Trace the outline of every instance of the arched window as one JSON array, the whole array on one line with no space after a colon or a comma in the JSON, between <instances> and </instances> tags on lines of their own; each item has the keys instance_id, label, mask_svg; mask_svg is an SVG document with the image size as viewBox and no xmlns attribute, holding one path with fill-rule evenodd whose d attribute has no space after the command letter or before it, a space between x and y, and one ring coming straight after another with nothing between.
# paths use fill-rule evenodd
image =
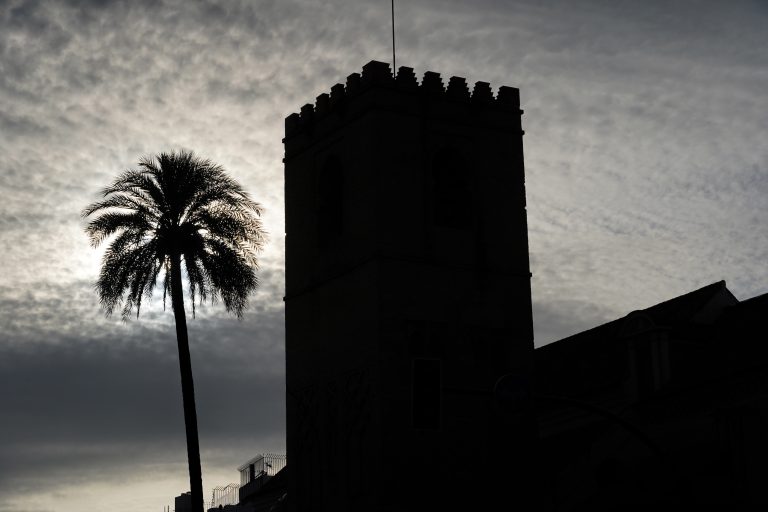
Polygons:
<instances>
[{"instance_id":1,"label":"arched window","mask_svg":"<svg viewBox=\"0 0 768 512\"><path fill-rule=\"evenodd\" d=\"M458 229L472 229L473 210L471 190L469 184L469 168L464 159L458 151L447 148L438 152L433 160L432 171L432 189L433 221L435 226Z\"/></svg>"},{"instance_id":2,"label":"arched window","mask_svg":"<svg viewBox=\"0 0 768 512\"><path fill-rule=\"evenodd\" d=\"M340 237L343 231L344 203L344 179L342 166L339 157L332 156L327 159L320 172L318 184L318 207L317 211L318 233L318 242L321 247L325 246L330 242Z\"/></svg>"}]
</instances>

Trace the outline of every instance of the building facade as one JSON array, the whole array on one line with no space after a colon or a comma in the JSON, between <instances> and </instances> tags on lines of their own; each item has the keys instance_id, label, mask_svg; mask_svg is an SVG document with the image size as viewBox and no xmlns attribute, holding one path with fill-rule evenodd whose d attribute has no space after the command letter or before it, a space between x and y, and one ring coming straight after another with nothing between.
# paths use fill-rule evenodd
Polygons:
<instances>
[{"instance_id":1,"label":"building facade","mask_svg":"<svg viewBox=\"0 0 768 512\"><path fill-rule=\"evenodd\" d=\"M288 493L291 510L420 510L433 506L456 510L496 501L499 485L488 485L489 479L504 483L503 495L528 492L528 452L534 435L533 422L501 416L492 399L492 389L499 376L514 373L528 380L534 363L521 118L518 89L502 86L494 97L488 83L477 82L471 92L463 78L451 77L446 85L437 73L427 72L419 83L411 68L401 67L394 78L387 64L372 61L339 85L285 120L287 453L291 468Z\"/></svg>"},{"instance_id":2,"label":"building facade","mask_svg":"<svg viewBox=\"0 0 768 512\"><path fill-rule=\"evenodd\" d=\"M538 455L542 468L542 493L546 498L547 510L621 510L636 506L660 509L695 505L742 509L768 504L766 459L768 455L768 361L767 294L739 302L721 281L537 349L536 354L536 396L540 442Z\"/></svg>"}]
</instances>

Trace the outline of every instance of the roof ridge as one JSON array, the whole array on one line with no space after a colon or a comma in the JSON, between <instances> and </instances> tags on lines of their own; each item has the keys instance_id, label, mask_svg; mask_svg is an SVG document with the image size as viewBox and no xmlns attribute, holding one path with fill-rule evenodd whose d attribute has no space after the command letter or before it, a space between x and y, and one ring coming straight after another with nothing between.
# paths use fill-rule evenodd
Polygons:
<instances>
[{"instance_id":1,"label":"roof ridge","mask_svg":"<svg viewBox=\"0 0 768 512\"><path fill-rule=\"evenodd\" d=\"M716 282L712 283L686 293L648 307L637 311L649 312L654 309L663 309L663 306L678 302L682 302L683 299L693 297L699 295L704 295L705 291L715 292L726 288L726 280L721 280Z\"/></svg>"},{"instance_id":2,"label":"roof ridge","mask_svg":"<svg viewBox=\"0 0 768 512\"><path fill-rule=\"evenodd\" d=\"M656 320L652 317L654 313L661 313L672 305L680 304L684 304L686 300L701 296L701 300L696 304L697 309L705 305L708 300L716 293L723 289L727 290L725 280L721 280L648 307L643 309L632 310L627 314L585 330L570 335L537 348L536 351L555 346L562 347L571 343L561 343L568 341L575 341L580 338L585 339L599 330L604 330L610 326L618 327L623 320L633 313L645 313L650 315L655 324Z\"/></svg>"}]
</instances>

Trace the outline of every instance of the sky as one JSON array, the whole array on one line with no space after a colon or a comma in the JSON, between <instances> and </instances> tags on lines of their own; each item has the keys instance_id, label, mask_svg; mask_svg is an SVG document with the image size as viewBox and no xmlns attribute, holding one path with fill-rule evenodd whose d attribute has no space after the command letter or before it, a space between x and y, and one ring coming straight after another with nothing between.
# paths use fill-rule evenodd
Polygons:
<instances>
[{"instance_id":1,"label":"sky","mask_svg":"<svg viewBox=\"0 0 768 512\"><path fill-rule=\"evenodd\" d=\"M188 322L196 387L205 492L238 480L236 468L257 453L285 451L284 366L284 224L281 159L284 118L372 60L391 61L390 2L385 0L57 1L0 0L0 371L0 512L158 511L188 487L183 419L172 313L163 310L161 293L136 321L104 317L93 289L102 251L90 248L79 214L120 171L133 167L143 155L187 148L220 164L265 207L264 221L271 243L261 255L260 285L242 322L224 313L222 306L205 306ZM396 4L398 64L450 76L520 88L523 116L535 340L537 347L722 279L740 300L768 292L768 30L768 4L761 0L652 0L644 2L625 0L413 0Z\"/></svg>"}]
</instances>

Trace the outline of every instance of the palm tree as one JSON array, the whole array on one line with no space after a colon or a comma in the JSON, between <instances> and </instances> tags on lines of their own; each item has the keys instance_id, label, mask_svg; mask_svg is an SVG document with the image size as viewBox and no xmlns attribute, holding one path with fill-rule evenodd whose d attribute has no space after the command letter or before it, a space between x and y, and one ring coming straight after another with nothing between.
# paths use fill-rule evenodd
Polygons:
<instances>
[{"instance_id":1,"label":"palm tree","mask_svg":"<svg viewBox=\"0 0 768 512\"><path fill-rule=\"evenodd\" d=\"M106 316L121 306L123 318L128 320L134 309L138 317L143 298L149 299L160 277L162 282L163 304L169 295L174 314L179 355L191 493L194 511L203 512L202 482L194 392L181 273L186 272L194 317L196 298L199 303L221 299L226 309L241 318L248 302L248 294L258 286L256 256L267 240L259 218L263 208L251 199L241 186L227 175L221 167L186 150L141 158L137 168L125 171L109 186L102 191L103 199L88 206L81 215L92 218L85 229L94 248L114 235L104 255L96 287Z\"/></svg>"}]
</instances>

